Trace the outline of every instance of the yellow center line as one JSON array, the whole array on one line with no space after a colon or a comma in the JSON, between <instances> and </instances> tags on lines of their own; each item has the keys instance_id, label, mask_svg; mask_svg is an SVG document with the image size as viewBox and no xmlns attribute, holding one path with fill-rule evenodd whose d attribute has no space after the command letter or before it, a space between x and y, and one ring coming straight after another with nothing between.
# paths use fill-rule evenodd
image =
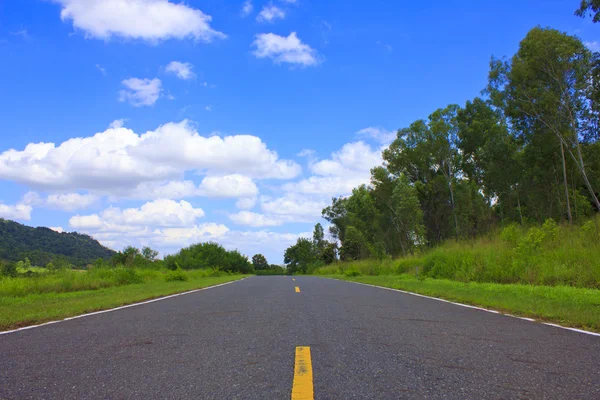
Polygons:
<instances>
[{"instance_id":1,"label":"yellow center line","mask_svg":"<svg viewBox=\"0 0 600 400\"><path fill-rule=\"evenodd\" d=\"M304 347L300 346L296 347L294 375L291 400L314 400L313 377L311 356L310 347Z\"/></svg>"},{"instance_id":2,"label":"yellow center line","mask_svg":"<svg viewBox=\"0 0 600 400\"><path fill-rule=\"evenodd\" d=\"M300 289L297 285L295 288L295 292L298 293L300 293Z\"/></svg>"}]
</instances>

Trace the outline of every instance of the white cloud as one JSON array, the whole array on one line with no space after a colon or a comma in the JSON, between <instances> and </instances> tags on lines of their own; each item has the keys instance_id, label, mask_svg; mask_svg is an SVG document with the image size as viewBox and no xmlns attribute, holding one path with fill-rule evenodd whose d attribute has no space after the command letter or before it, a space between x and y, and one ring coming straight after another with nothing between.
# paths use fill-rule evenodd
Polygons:
<instances>
[{"instance_id":1,"label":"white cloud","mask_svg":"<svg viewBox=\"0 0 600 400\"><path fill-rule=\"evenodd\" d=\"M128 89L119 91L119 101L123 102L127 101L135 107L144 106L151 106L157 101L160 96L162 89L162 84L161 80L157 78L151 79L130 78L122 81L122 84Z\"/></svg>"},{"instance_id":2,"label":"white cloud","mask_svg":"<svg viewBox=\"0 0 600 400\"><path fill-rule=\"evenodd\" d=\"M297 2L297 0L281 0L282 2L290 4L296 4Z\"/></svg>"},{"instance_id":3,"label":"white cloud","mask_svg":"<svg viewBox=\"0 0 600 400\"><path fill-rule=\"evenodd\" d=\"M100 71L103 76L106 76L107 74L106 69L99 64L95 64L96 68Z\"/></svg>"},{"instance_id":4,"label":"white cloud","mask_svg":"<svg viewBox=\"0 0 600 400\"><path fill-rule=\"evenodd\" d=\"M29 192L24 196L23 201L26 204L34 206L39 206L66 211L74 211L87 208L99 200L96 195L73 193L51 194L44 199L35 192Z\"/></svg>"},{"instance_id":5,"label":"white cloud","mask_svg":"<svg viewBox=\"0 0 600 400\"><path fill-rule=\"evenodd\" d=\"M287 193L282 197L261 201L261 207L267 214L285 217L287 222L310 222L316 218L320 217L322 209L328 205L328 199L317 199L293 193Z\"/></svg>"},{"instance_id":6,"label":"white cloud","mask_svg":"<svg viewBox=\"0 0 600 400\"><path fill-rule=\"evenodd\" d=\"M70 226L77 229L98 230L103 230L108 231L113 230L118 226L122 228L141 226L170 227L184 227L193 225L197 219L203 217L205 214L203 210L199 208L195 208L188 202L183 200L178 202L167 199L160 199L146 203L138 208L130 208L123 210L117 207L110 207L104 210L100 216L96 214L84 216L77 215L72 217L69 221Z\"/></svg>"},{"instance_id":7,"label":"white cloud","mask_svg":"<svg viewBox=\"0 0 600 400\"><path fill-rule=\"evenodd\" d=\"M370 175L365 172L355 177L331 176L312 176L297 182L284 183L283 187L284 191L323 196L329 197L351 194L352 189L362 184L368 183L370 180Z\"/></svg>"},{"instance_id":8,"label":"white cloud","mask_svg":"<svg viewBox=\"0 0 600 400\"><path fill-rule=\"evenodd\" d=\"M212 105L207 105L206 107L205 105L205 110L209 112L213 111L212 110Z\"/></svg>"},{"instance_id":9,"label":"white cloud","mask_svg":"<svg viewBox=\"0 0 600 400\"><path fill-rule=\"evenodd\" d=\"M123 198L141 200L150 200L163 198L176 199L180 199L198 196L198 188L193 181L188 180L182 181L172 181L150 182L143 182L132 188L122 188L116 190L112 189L106 194L110 194L115 201Z\"/></svg>"},{"instance_id":10,"label":"white cloud","mask_svg":"<svg viewBox=\"0 0 600 400\"><path fill-rule=\"evenodd\" d=\"M59 193L51 194L44 198L38 193L30 191L24 195L21 201L22 204L35 207L40 207L63 210L64 211L74 211L87 208L99 200L96 195L73 193Z\"/></svg>"},{"instance_id":11,"label":"white cloud","mask_svg":"<svg viewBox=\"0 0 600 400\"><path fill-rule=\"evenodd\" d=\"M587 41L583 44L590 50L595 52L600 51L600 42L598 41Z\"/></svg>"},{"instance_id":12,"label":"white cloud","mask_svg":"<svg viewBox=\"0 0 600 400\"><path fill-rule=\"evenodd\" d=\"M161 40L192 38L205 42L225 38L224 34L213 29L210 25L212 17L199 10L188 6L183 3L176 3L165 0L52 0L61 5L61 20L66 21L72 21L74 28L82 31L89 37L107 40L114 36L131 39L139 39L154 42Z\"/></svg>"},{"instance_id":13,"label":"white cloud","mask_svg":"<svg viewBox=\"0 0 600 400\"><path fill-rule=\"evenodd\" d=\"M194 79L196 76L192 70L194 66L190 63L186 62L172 61L165 68L165 72L175 74L179 78L183 80L187 80Z\"/></svg>"},{"instance_id":14,"label":"white cloud","mask_svg":"<svg viewBox=\"0 0 600 400\"><path fill-rule=\"evenodd\" d=\"M116 129L122 128L124 126L125 120L123 119L117 119L119 120L114 120L110 125L109 123L109 128Z\"/></svg>"},{"instance_id":15,"label":"white cloud","mask_svg":"<svg viewBox=\"0 0 600 400\"><path fill-rule=\"evenodd\" d=\"M317 161L311 160L309 167L314 176L295 182L290 182L283 185L283 189L288 192L329 198L333 196L349 195L352 189L362 184L368 184L370 180L370 170L374 167L382 164L381 147L375 148L361 141L345 144L339 151L332 153L330 158Z\"/></svg>"},{"instance_id":16,"label":"white cloud","mask_svg":"<svg viewBox=\"0 0 600 400\"><path fill-rule=\"evenodd\" d=\"M48 228L56 232L61 233L65 232L63 228L59 226L57 227L50 227Z\"/></svg>"},{"instance_id":17,"label":"white cloud","mask_svg":"<svg viewBox=\"0 0 600 400\"><path fill-rule=\"evenodd\" d=\"M259 137L247 135L205 137L200 135L188 121L164 124L155 130L140 134L124 127L114 127L90 137L72 138L58 145L51 143L30 143L21 151L11 149L0 154L0 179L14 181L44 190L88 190L118 195L131 188L136 188L146 182L161 182L180 179L186 171L194 171L211 176L237 174L260 179L266 178L291 179L301 172L300 166L292 161L279 159L277 153L269 149Z\"/></svg>"},{"instance_id":18,"label":"white cloud","mask_svg":"<svg viewBox=\"0 0 600 400\"><path fill-rule=\"evenodd\" d=\"M350 194L353 188L370 182L370 170L374 167L382 164L381 154L382 148L375 148L361 141L345 144L339 151L333 152L329 158L321 160L309 159L309 168L314 175L296 182L288 182L282 186L285 195L274 199L266 199L261 202L262 210L269 215L276 215L287 221L315 221L321 214L323 208L329 205L333 196L345 196Z\"/></svg>"},{"instance_id":19,"label":"white cloud","mask_svg":"<svg viewBox=\"0 0 600 400\"><path fill-rule=\"evenodd\" d=\"M261 214L248 211L241 211L234 214L230 214L229 218L237 224L255 227L260 227L277 226L282 225L284 221L283 220Z\"/></svg>"},{"instance_id":20,"label":"white cloud","mask_svg":"<svg viewBox=\"0 0 600 400\"><path fill-rule=\"evenodd\" d=\"M262 22L273 22L278 19L284 19L286 15L285 11L274 5L270 4L269 5L265 5L261 11L256 18L257 21Z\"/></svg>"},{"instance_id":21,"label":"white cloud","mask_svg":"<svg viewBox=\"0 0 600 400\"><path fill-rule=\"evenodd\" d=\"M56 208L67 211L74 211L80 209L84 209L92 205L98 200L96 196L92 195L83 195L76 193L69 193L65 194L52 194L47 197L46 203L49 207Z\"/></svg>"},{"instance_id":22,"label":"white cloud","mask_svg":"<svg viewBox=\"0 0 600 400\"><path fill-rule=\"evenodd\" d=\"M241 13L242 17L246 17L252 13L254 9L253 4L251 0L246 0L243 5L242 8Z\"/></svg>"},{"instance_id":23,"label":"white cloud","mask_svg":"<svg viewBox=\"0 0 600 400\"><path fill-rule=\"evenodd\" d=\"M250 209L254 207L257 201L257 197L253 197L249 198L243 198L239 199L236 203L236 207L240 209Z\"/></svg>"},{"instance_id":24,"label":"white cloud","mask_svg":"<svg viewBox=\"0 0 600 400\"><path fill-rule=\"evenodd\" d=\"M393 46L387 43L384 43L378 40L377 43L377 45L385 50L386 52L391 53L394 51Z\"/></svg>"},{"instance_id":25,"label":"white cloud","mask_svg":"<svg viewBox=\"0 0 600 400\"><path fill-rule=\"evenodd\" d=\"M368 127L358 131L356 135L362 136L369 137L374 139L382 144L389 145L396 137L396 131L389 131L381 127Z\"/></svg>"},{"instance_id":26,"label":"white cloud","mask_svg":"<svg viewBox=\"0 0 600 400\"><path fill-rule=\"evenodd\" d=\"M22 37L25 40L31 39L27 30L28 29L22 29L20 30L10 32L11 35Z\"/></svg>"},{"instance_id":27,"label":"white cloud","mask_svg":"<svg viewBox=\"0 0 600 400\"><path fill-rule=\"evenodd\" d=\"M229 230L224 224L207 223L188 228L173 228L163 229L155 232L156 236L152 239L152 243L161 246L169 246L179 248L196 243L212 240L219 238L226 234Z\"/></svg>"},{"instance_id":28,"label":"white cloud","mask_svg":"<svg viewBox=\"0 0 600 400\"><path fill-rule=\"evenodd\" d=\"M21 203L14 205L6 205L0 203L0 218L8 219L13 220L23 220L27 221L31 220L32 206Z\"/></svg>"},{"instance_id":29,"label":"white cloud","mask_svg":"<svg viewBox=\"0 0 600 400\"><path fill-rule=\"evenodd\" d=\"M313 66L319 64L316 51L306 44L302 43L295 32L291 32L289 36L285 37L270 33L265 33L256 35L256 40L251 44L256 48L253 54L258 58L270 58L276 63L283 63L298 64L304 66Z\"/></svg>"},{"instance_id":30,"label":"white cloud","mask_svg":"<svg viewBox=\"0 0 600 400\"><path fill-rule=\"evenodd\" d=\"M199 194L209 197L216 198L226 198L230 197L235 198L239 197L244 198L248 197L252 198L258 195L258 188L251 178L238 174L231 174L233 175L221 176L208 176L203 179L199 187Z\"/></svg>"},{"instance_id":31,"label":"white cloud","mask_svg":"<svg viewBox=\"0 0 600 400\"><path fill-rule=\"evenodd\" d=\"M325 176L336 176L351 177L361 173L365 174L369 173L370 169L382 163L381 153L382 149L374 149L369 145L359 140L358 142L348 143L343 146L341 150L333 153L330 159L318 161L311 165L312 172L318 175Z\"/></svg>"}]
</instances>

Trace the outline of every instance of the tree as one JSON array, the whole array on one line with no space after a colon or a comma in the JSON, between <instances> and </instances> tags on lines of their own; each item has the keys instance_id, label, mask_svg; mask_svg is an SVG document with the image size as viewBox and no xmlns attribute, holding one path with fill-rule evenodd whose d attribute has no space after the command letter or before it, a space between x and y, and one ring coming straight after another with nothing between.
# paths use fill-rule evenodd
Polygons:
<instances>
[{"instance_id":1,"label":"tree","mask_svg":"<svg viewBox=\"0 0 600 400\"><path fill-rule=\"evenodd\" d=\"M563 186L565 195L566 213L570 216L569 198L565 152L571 158L572 164L578 171L593 203L600 209L600 203L588 175L583 157L581 141L585 134L585 124L580 123L590 115L590 102L588 97L592 70L592 59L591 54L579 39L553 29L544 29L537 27L530 31L520 45L519 50L510 62L495 64L491 74L490 90L496 98L500 98L515 128L521 131L526 141L542 148L546 145L552 145L549 138L554 137L561 162Z\"/></svg>"},{"instance_id":2,"label":"tree","mask_svg":"<svg viewBox=\"0 0 600 400\"><path fill-rule=\"evenodd\" d=\"M287 270L291 273L307 273L310 264L316 261L312 243L309 239L303 238L299 238L295 245L291 246L285 250L284 257L284 262L287 266Z\"/></svg>"},{"instance_id":3,"label":"tree","mask_svg":"<svg viewBox=\"0 0 600 400\"><path fill-rule=\"evenodd\" d=\"M317 223L314 228L313 235L313 245L315 249L318 254L322 253L323 249L325 245L324 235L324 231L322 225L319 223Z\"/></svg>"},{"instance_id":4,"label":"tree","mask_svg":"<svg viewBox=\"0 0 600 400\"><path fill-rule=\"evenodd\" d=\"M600 21L600 0L581 0L580 8L575 11L575 15L582 17L589 16L593 16L593 22L595 23Z\"/></svg>"},{"instance_id":5,"label":"tree","mask_svg":"<svg viewBox=\"0 0 600 400\"><path fill-rule=\"evenodd\" d=\"M269 264L266 259L264 255L260 254L255 254L252 258L252 263L256 271L269 269Z\"/></svg>"},{"instance_id":6,"label":"tree","mask_svg":"<svg viewBox=\"0 0 600 400\"><path fill-rule=\"evenodd\" d=\"M148 247L143 247L142 251L141 253L144 259L150 262L154 262L159 253L159 252Z\"/></svg>"},{"instance_id":7,"label":"tree","mask_svg":"<svg viewBox=\"0 0 600 400\"><path fill-rule=\"evenodd\" d=\"M407 177L402 174L396 182L393 192L392 199L392 205L393 221L399 234L404 256L407 249L413 255L413 250L416 246L425 244L425 229L422 222L423 218L423 214L416 189L410 183Z\"/></svg>"}]
</instances>

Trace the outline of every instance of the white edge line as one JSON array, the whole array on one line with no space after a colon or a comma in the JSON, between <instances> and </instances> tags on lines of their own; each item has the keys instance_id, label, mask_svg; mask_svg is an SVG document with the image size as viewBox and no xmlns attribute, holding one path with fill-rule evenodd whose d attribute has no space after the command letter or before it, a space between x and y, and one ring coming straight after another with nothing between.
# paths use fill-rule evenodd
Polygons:
<instances>
[{"instance_id":1,"label":"white edge line","mask_svg":"<svg viewBox=\"0 0 600 400\"><path fill-rule=\"evenodd\" d=\"M435 297L428 296L412 292L369 284L358 282L342 280L345 282L368 286L402 293L447 303L467 308L483 311L490 313L502 315L527 321L534 322L538 322L545 325L580 333L600 337L600 333L593 332L575 328L567 327L557 324L540 321L531 318L515 316L510 314L505 314L498 311L479 307L447 300Z\"/></svg>"},{"instance_id":2,"label":"white edge line","mask_svg":"<svg viewBox=\"0 0 600 400\"><path fill-rule=\"evenodd\" d=\"M248 277L215 285L189 291L178 293L141 302L120 306L115 308L88 313L62 319L47 322L40 324L27 326L12 330L0 332L0 335L3 335L13 333L63 322L81 318L96 315L133 307L151 303L175 297L195 293L201 291L218 287L242 281Z\"/></svg>"}]
</instances>

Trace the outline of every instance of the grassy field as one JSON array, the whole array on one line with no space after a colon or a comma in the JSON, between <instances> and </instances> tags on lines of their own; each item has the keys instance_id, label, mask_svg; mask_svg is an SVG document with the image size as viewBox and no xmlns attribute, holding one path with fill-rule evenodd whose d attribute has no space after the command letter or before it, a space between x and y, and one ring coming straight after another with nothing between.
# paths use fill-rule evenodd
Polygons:
<instances>
[{"instance_id":1,"label":"grassy field","mask_svg":"<svg viewBox=\"0 0 600 400\"><path fill-rule=\"evenodd\" d=\"M410 274L396 275L364 276L331 275L327 277L398 289L472 305L480 306L515 315L523 316L583 329L600 332L600 290L562 286L551 287L516 284L468 283L439 279L418 279Z\"/></svg>"},{"instance_id":2,"label":"grassy field","mask_svg":"<svg viewBox=\"0 0 600 400\"><path fill-rule=\"evenodd\" d=\"M33 277L0 278L0 331L51 321L81 314L120 306L167 295L210 286L243 278L243 275L229 275L208 270L180 271L126 270L117 268L92 271L65 271Z\"/></svg>"}]
</instances>

